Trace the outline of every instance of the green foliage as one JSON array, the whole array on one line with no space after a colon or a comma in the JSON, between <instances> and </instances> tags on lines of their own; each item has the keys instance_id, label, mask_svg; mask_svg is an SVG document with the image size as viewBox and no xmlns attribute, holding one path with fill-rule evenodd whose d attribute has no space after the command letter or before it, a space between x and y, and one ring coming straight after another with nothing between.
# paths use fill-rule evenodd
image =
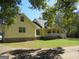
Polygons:
<instances>
[{"instance_id":1,"label":"green foliage","mask_svg":"<svg viewBox=\"0 0 79 59\"><path fill-rule=\"evenodd\" d=\"M6 25L12 25L10 24L14 22L11 22L15 20L13 20L15 17L19 12L19 5L20 5L22 0L0 0L0 19L4 20ZM31 3L32 7L32 8L37 9L44 9L46 7L47 3L48 0L27 0Z\"/></svg>"},{"instance_id":2,"label":"green foliage","mask_svg":"<svg viewBox=\"0 0 79 59\"><path fill-rule=\"evenodd\" d=\"M77 9L76 6L75 2L76 3L79 1L75 0L57 0L57 3L55 5L56 9L61 12L64 13L64 17L63 18L67 20L73 16L73 14L74 16L73 11Z\"/></svg>"},{"instance_id":3,"label":"green foliage","mask_svg":"<svg viewBox=\"0 0 79 59\"><path fill-rule=\"evenodd\" d=\"M12 22L14 17L19 13L19 6L18 6L21 2L21 0L9 0L11 1L7 0L0 0L0 9L1 7L0 12L0 19L4 20L6 25L11 25ZM11 23L10 24L10 22L11 22Z\"/></svg>"},{"instance_id":4,"label":"green foliage","mask_svg":"<svg viewBox=\"0 0 79 59\"><path fill-rule=\"evenodd\" d=\"M21 0L0 0L0 19L4 22L0 25L3 25L1 27L3 34L2 35L4 39L5 33L5 29L6 25L9 26L14 23L14 19L15 17L19 12L19 6L21 2Z\"/></svg>"},{"instance_id":5,"label":"green foliage","mask_svg":"<svg viewBox=\"0 0 79 59\"><path fill-rule=\"evenodd\" d=\"M57 3L55 5L58 11L61 10L59 11L65 12L67 9L67 12L70 11L72 12L75 8L76 10L76 2L77 4L78 0L57 0Z\"/></svg>"},{"instance_id":6,"label":"green foliage","mask_svg":"<svg viewBox=\"0 0 79 59\"><path fill-rule=\"evenodd\" d=\"M57 10L53 7L50 7L48 8L42 13L43 19L48 20L48 27L52 27L55 23L56 11Z\"/></svg>"},{"instance_id":7,"label":"green foliage","mask_svg":"<svg viewBox=\"0 0 79 59\"><path fill-rule=\"evenodd\" d=\"M78 37L79 37L79 15L76 15L71 25L69 33L69 36Z\"/></svg>"},{"instance_id":8,"label":"green foliage","mask_svg":"<svg viewBox=\"0 0 79 59\"><path fill-rule=\"evenodd\" d=\"M42 9L46 8L47 4L47 1L49 0L28 0L32 6L31 8L36 9Z\"/></svg>"},{"instance_id":9,"label":"green foliage","mask_svg":"<svg viewBox=\"0 0 79 59\"><path fill-rule=\"evenodd\" d=\"M64 13L64 16L63 17L66 24L71 21L71 19L73 19L73 16L74 16L73 12L75 9L77 9L75 3L79 2L77 0L57 0L57 3L55 4L56 9L61 12ZM72 18L70 19L70 18Z\"/></svg>"},{"instance_id":10,"label":"green foliage","mask_svg":"<svg viewBox=\"0 0 79 59\"><path fill-rule=\"evenodd\" d=\"M59 12L63 14L63 16L61 20L62 20L62 24L60 26L62 26L65 29L66 29L68 35L70 33L73 32L73 30L75 30L75 29L73 29L75 26L74 26L76 23L77 20L76 20L77 15L72 12L78 8L76 7L76 3L78 3L78 0L57 0L57 3L55 4L55 6L58 12ZM74 24L74 25L73 24Z\"/></svg>"},{"instance_id":11,"label":"green foliage","mask_svg":"<svg viewBox=\"0 0 79 59\"><path fill-rule=\"evenodd\" d=\"M48 20L48 26L53 27L54 25L54 27L58 26L62 28L66 33L68 36L70 34L79 35L78 32L79 34L79 23L78 18L79 20L79 15L78 15L72 12L78 8L76 7L79 0L57 0L57 1L54 6L54 9L53 7L49 7L44 11L42 15L45 20Z\"/></svg>"},{"instance_id":12,"label":"green foliage","mask_svg":"<svg viewBox=\"0 0 79 59\"><path fill-rule=\"evenodd\" d=\"M46 36L47 34L47 29L43 28L41 30L40 28L40 33L42 37Z\"/></svg>"}]
</instances>

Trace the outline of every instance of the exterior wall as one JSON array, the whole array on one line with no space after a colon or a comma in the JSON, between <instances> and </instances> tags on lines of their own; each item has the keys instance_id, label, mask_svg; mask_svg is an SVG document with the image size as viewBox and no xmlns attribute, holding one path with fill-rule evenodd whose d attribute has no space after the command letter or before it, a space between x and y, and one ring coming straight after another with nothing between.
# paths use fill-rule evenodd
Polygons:
<instances>
[{"instance_id":1,"label":"exterior wall","mask_svg":"<svg viewBox=\"0 0 79 59\"><path fill-rule=\"evenodd\" d=\"M17 16L15 20L15 23L10 26L11 27L6 27L5 32L5 38L8 39L12 40L10 39L14 40L11 38L18 38L16 39L20 38L18 39L23 38L23 39L28 38L34 38L35 36L35 27L31 21L29 20L28 19L25 15L21 15L19 16ZM20 33L19 31L19 27L25 27L26 28L26 32L24 33ZM24 17L24 22L22 22L20 21L20 16L25 16Z\"/></svg>"}]
</instances>

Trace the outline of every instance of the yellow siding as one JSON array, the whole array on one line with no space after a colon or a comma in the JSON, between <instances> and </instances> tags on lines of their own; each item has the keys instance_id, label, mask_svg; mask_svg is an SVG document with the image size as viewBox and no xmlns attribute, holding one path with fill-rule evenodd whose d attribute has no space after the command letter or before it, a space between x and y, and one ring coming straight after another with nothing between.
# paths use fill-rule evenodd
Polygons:
<instances>
[{"instance_id":1,"label":"yellow siding","mask_svg":"<svg viewBox=\"0 0 79 59\"><path fill-rule=\"evenodd\" d=\"M24 22L21 22L20 20L20 16L17 16L15 20L15 21L16 22L9 27L10 28L6 27L5 34L5 38L28 38L35 37L35 28L31 21L29 21L27 17L24 16L24 20L25 18ZM19 33L19 27L25 27L26 28L26 32L24 33Z\"/></svg>"},{"instance_id":2,"label":"yellow siding","mask_svg":"<svg viewBox=\"0 0 79 59\"><path fill-rule=\"evenodd\" d=\"M1 23L0 25L0 32L2 32Z\"/></svg>"}]
</instances>

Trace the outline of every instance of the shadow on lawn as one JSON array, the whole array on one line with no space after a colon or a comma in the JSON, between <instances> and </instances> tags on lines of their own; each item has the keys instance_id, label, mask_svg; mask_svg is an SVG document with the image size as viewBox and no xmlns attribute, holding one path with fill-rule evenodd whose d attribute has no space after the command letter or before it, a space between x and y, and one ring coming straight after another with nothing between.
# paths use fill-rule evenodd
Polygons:
<instances>
[{"instance_id":1,"label":"shadow on lawn","mask_svg":"<svg viewBox=\"0 0 79 59\"><path fill-rule=\"evenodd\" d=\"M50 38L52 37L42 37L38 40L46 41L53 40L59 40L64 38L56 37L58 38L54 37Z\"/></svg>"},{"instance_id":2,"label":"shadow on lawn","mask_svg":"<svg viewBox=\"0 0 79 59\"><path fill-rule=\"evenodd\" d=\"M79 41L79 38L68 38L68 40L70 40Z\"/></svg>"},{"instance_id":3,"label":"shadow on lawn","mask_svg":"<svg viewBox=\"0 0 79 59\"><path fill-rule=\"evenodd\" d=\"M79 41L79 38L63 38L65 39L61 38L51 38L53 39L49 38L42 38L39 40L44 41L55 40L62 40L60 39L65 40L75 41Z\"/></svg>"},{"instance_id":4,"label":"shadow on lawn","mask_svg":"<svg viewBox=\"0 0 79 59\"><path fill-rule=\"evenodd\" d=\"M12 41L6 42L0 41L0 43L4 44L5 43L18 43L25 42L34 41L36 40L24 40L22 41Z\"/></svg>"},{"instance_id":5,"label":"shadow on lawn","mask_svg":"<svg viewBox=\"0 0 79 59\"><path fill-rule=\"evenodd\" d=\"M60 40L58 39L40 39L38 40L45 41L56 40Z\"/></svg>"}]
</instances>

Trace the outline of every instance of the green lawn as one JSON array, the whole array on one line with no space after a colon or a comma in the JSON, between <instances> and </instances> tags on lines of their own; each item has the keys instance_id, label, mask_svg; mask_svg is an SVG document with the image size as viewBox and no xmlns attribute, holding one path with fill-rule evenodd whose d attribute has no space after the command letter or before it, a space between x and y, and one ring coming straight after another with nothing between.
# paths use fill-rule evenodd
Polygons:
<instances>
[{"instance_id":1,"label":"green lawn","mask_svg":"<svg viewBox=\"0 0 79 59\"><path fill-rule=\"evenodd\" d=\"M51 48L61 46L61 47L70 46L78 46L79 44L79 37L78 39L72 38L74 39L69 38L71 39L68 38L67 39L63 39L49 40L44 40L46 41L42 40L37 40L25 42L21 42L11 43L0 43L0 45L3 45L12 47L17 48L17 47L20 48Z\"/></svg>"}]
</instances>

